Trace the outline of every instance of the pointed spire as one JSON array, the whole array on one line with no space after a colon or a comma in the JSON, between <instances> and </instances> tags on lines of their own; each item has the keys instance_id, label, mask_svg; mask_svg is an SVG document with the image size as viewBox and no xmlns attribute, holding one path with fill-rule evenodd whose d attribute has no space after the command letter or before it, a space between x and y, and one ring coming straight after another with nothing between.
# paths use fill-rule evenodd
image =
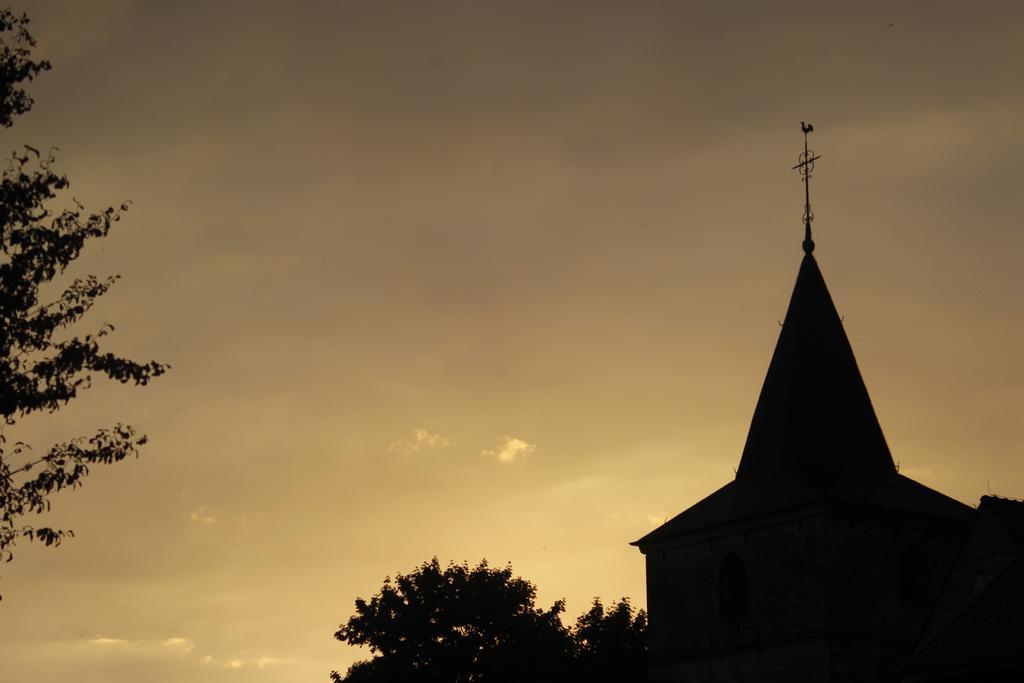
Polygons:
<instances>
[{"instance_id":1,"label":"pointed spire","mask_svg":"<svg viewBox=\"0 0 1024 683\"><path fill-rule=\"evenodd\" d=\"M815 245L811 235L811 224L814 218L810 203L809 182L817 156L808 146L808 134L814 130L811 124L801 122L805 148L796 166L805 187L803 259L780 336L759 398L737 474L738 479L779 471L815 481L844 477L876 476L896 471L851 348L813 253Z\"/></svg>"},{"instance_id":2,"label":"pointed spire","mask_svg":"<svg viewBox=\"0 0 1024 683\"><path fill-rule=\"evenodd\" d=\"M862 379L852 350L819 268L811 252L807 251L803 259L785 319L754 414L736 478L745 479L769 473L782 471L812 482L826 482L839 477L873 477L896 472L894 464Z\"/></svg>"}]
</instances>

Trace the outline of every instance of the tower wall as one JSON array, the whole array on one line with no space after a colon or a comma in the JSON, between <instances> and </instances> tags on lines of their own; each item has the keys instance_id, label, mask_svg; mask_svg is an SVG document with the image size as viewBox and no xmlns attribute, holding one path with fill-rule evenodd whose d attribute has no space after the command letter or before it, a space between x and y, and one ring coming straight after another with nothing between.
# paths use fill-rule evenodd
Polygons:
<instances>
[{"instance_id":1,"label":"tower wall","mask_svg":"<svg viewBox=\"0 0 1024 683\"><path fill-rule=\"evenodd\" d=\"M713 533L695 534L646 549L652 679L667 681L743 681L811 683L817 681L882 682L891 678L916 635L946 569L960 541L962 524L949 520L889 511L821 507L778 518L722 527ZM747 576L747 613L739 619L722 614L719 582L722 565L731 554L742 560ZM913 602L901 596L901 555L909 545L929 559L928 584Z\"/></svg>"},{"instance_id":2,"label":"tower wall","mask_svg":"<svg viewBox=\"0 0 1024 683\"><path fill-rule=\"evenodd\" d=\"M779 520L766 525L730 528L681 540L658 550L647 550L648 603L651 634L652 676L667 681L818 680L827 667L828 647L822 637L827 623L826 590L821 564L824 518L818 513L798 519ZM744 618L723 621L719 601L719 574L724 560L732 553L745 565L748 583L748 611Z\"/></svg>"}]
</instances>

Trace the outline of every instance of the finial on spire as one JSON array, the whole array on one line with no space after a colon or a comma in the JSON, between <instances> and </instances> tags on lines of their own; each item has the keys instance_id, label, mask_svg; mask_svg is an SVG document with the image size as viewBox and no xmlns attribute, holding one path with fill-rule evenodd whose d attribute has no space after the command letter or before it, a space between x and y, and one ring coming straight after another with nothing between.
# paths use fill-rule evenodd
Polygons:
<instances>
[{"instance_id":1,"label":"finial on spire","mask_svg":"<svg viewBox=\"0 0 1024 683\"><path fill-rule=\"evenodd\" d=\"M804 151L799 157L799 163L792 168L798 171L805 186L805 204L803 218L805 229L805 236L802 246L806 254L811 254L815 247L811 234L811 224L814 218L810 203L809 192L809 181L814 168L814 162L821 158L808 148L808 134L814 130L813 125L801 121L801 129L804 135Z\"/></svg>"}]
</instances>

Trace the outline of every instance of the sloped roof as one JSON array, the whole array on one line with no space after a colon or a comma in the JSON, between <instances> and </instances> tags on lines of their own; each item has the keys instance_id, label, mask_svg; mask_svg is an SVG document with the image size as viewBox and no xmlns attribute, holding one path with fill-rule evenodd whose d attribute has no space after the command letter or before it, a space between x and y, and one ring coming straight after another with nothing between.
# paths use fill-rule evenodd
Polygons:
<instances>
[{"instance_id":1,"label":"sloped roof","mask_svg":"<svg viewBox=\"0 0 1024 683\"><path fill-rule=\"evenodd\" d=\"M1002 528L1013 540L1019 547L1024 548L1024 502L996 496L983 496L979 508L986 513L992 515L999 523Z\"/></svg>"},{"instance_id":2,"label":"sloped roof","mask_svg":"<svg viewBox=\"0 0 1024 683\"><path fill-rule=\"evenodd\" d=\"M850 505L883 508L887 510L928 514L951 518L970 519L971 507L895 472L868 481L853 479L840 480L829 485L813 484L783 472L778 472L756 478L737 478L632 544L641 546L723 524L757 518L794 509L822 505Z\"/></svg>"},{"instance_id":3,"label":"sloped roof","mask_svg":"<svg viewBox=\"0 0 1024 683\"><path fill-rule=\"evenodd\" d=\"M809 251L803 258L783 326L754 413L736 479L633 544L639 545L723 523L800 506L832 502L851 503L966 518L971 508L897 473L847 337L815 258Z\"/></svg>"},{"instance_id":4,"label":"sloped roof","mask_svg":"<svg viewBox=\"0 0 1024 683\"><path fill-rule=\"evenodd\" d=\"M1001 662L1015 662L1024 676L1024 502L986 496L981 501L974 522L929 619L923 630L923 636L906 667L907 672L939 671L977 665L994 666Z\"/></svg>"},{"instance_id":5,"label":"sloped roof","mask_svg":"<svg viewBox=\"0 0 1024 683\"><path fill-rule=\"evenodd\" d=\"M1014 560L984 587L927 645L914 659L917 664L936 665L964 660L970 658L986 659L1013 654L1024 655L1024 553L1018 553Z\"/></svg>"}]
</instances>

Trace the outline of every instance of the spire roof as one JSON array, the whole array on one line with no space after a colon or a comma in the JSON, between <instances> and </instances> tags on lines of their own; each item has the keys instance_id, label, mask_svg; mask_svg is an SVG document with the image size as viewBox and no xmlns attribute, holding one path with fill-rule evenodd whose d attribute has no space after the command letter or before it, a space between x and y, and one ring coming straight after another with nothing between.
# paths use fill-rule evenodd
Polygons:
<instances>
[{"instance_id":1,"label":"spire roof","mask_svg":"<svg viewBox=\"0 0 1024 683\"><path fill-rule=\"evenodd\" d=\"M850 345L815 258L808 250L802 261L785 320L758 400L737 474L739 480L782 472L811 483L832 483L838 478L870 478L895 473L895 467Z\"/></svg>"},{"instance_id":2,"label":"spire roof","mask_svg":"<svg viewBox=\"0 0 1024 683\"><path fill-rule=\"evenodd\" d=\"M897 472L847 337L812 251L806 248L783 326L756 407L735 479L637 541L642 550L660 542L723 524L746 523L812 506L837 504L905 511L962 520L968 517L972 509Z\"/></svg>"}]
</instances>

